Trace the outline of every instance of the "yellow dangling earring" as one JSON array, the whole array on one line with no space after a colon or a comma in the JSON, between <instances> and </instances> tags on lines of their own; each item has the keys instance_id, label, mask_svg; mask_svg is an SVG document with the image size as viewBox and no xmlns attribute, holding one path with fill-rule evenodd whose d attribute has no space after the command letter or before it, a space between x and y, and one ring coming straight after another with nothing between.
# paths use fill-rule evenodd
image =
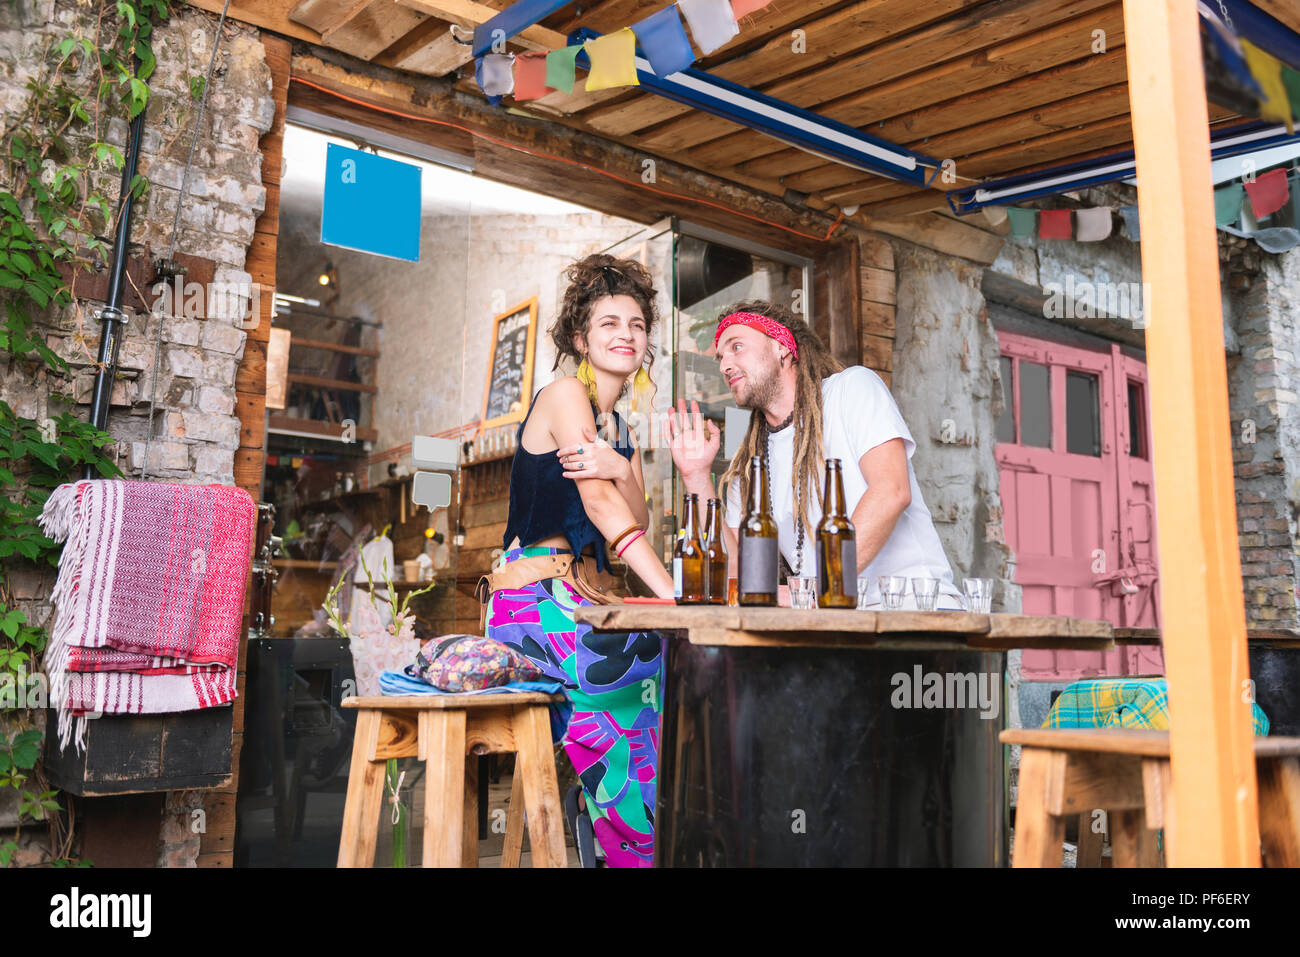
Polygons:
<instances>
[{"instance_id":1,"label":"yellow dangling earring","mask_svg":"<svg viewBox=\"0 0 1300 957\"><path fill-rule=\"evenodd\" d=\"M575 374L576 378L586 387L589 396L592 403L596 404L598 400L597 386L593 368L590 365L585 354Z\"/></svg>"},{"instance_id":2,"label":"yellow dangling earring","mask_svg":"<svg viewBox=\"0 0 1300 957\"><path fill-rule=\"evenodd\" d=\"M649 412L653 395L653 384L646 369L643 365L638 371L633 381L634 400L637 411L642 412Z\"/></svg>"}]
</instances>

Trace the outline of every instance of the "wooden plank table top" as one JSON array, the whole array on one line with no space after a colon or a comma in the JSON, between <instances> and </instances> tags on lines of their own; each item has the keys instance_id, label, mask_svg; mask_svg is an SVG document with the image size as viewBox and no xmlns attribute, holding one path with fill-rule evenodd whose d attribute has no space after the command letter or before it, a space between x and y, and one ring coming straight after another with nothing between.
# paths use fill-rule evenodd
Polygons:
<instances>
[{"instance_id":1,"label":"wooden plank table top","mask_svg":"<svg viewBox=\"0 0 1300 957\"><path fill-rule=\"evenodd\" d=\"M649 604L588 605L575 610L575 620L599 631L659 631L683 633L692 644L773 647L944 648L957 647L991 651L1024 648L1083 650L1110 650L1113 646L1112 627L1108 622L1055 617L971 613L956 611L861 611L845 609L799 610L781 607L683 606Z\"/></svg>"},{"instance_id":2,"label":"wooden plank table top","mask_svg":"<svg viewBox=\"0 0 1300 957\"><path fill-rule=\"evenodd\" d=\"M1284 628L1271 629L1259 628L1248 628L1247 633L1248 641L1266 642L1277 645L1300 647L1300 630ZM1148 645L1161 643L1161 630L1157 628L1115 628L1113 636L1116 645Z\"/></svg>"},{"instance_id":3,"label":"wooden plank table top","mask_svg":"<svg viewBox=\"0 0 1300 957\"><path fill-rule=\"evenodd\" d=\"M1170 756L1169 730L1155 730L1107 727L1102 728L1036 729L1007 729L1000 733L999 740L1007 744L1063 750L1075 750L1166 758ZM1252 741L1257 758L1270 759L1300 757L1300 737L1256 737Z\"/></svg>"},{"instance_id":4,"label":"wooden plank table top","mask_svg":"<svg viewBox=\"0 0 1300 957\"><path fill-rule=\"evenodd\" d=\"M467 695L453 694L358 696L349 696L342 699L341 707L354 709L409 710L459 710L517 705L544 704L562 700L562 696L530 691Z\"/></svg>"}]
</instances>

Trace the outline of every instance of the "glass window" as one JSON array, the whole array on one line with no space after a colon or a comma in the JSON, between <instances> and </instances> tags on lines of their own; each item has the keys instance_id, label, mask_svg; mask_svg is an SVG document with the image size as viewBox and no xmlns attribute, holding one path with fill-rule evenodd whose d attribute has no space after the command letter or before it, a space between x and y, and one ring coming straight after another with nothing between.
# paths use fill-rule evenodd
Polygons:
<instances>
[{"instance_id":1,"label":"glass window","mask_svg":"<svg viewBox=\"0 0 1300 957\"><path fill-rule=\"evenodd\" d=\"M717 322L729 307L742 300L759 299L783 305L805 321L809 321L806 261L733 237L725 236L697 226L679 223L674 248L674 291L675 349L672 357L675 380L675 396L685 398L688 407L697 400L703 417L713 420L722 433L718 456L712 468L715 485L732 459L727 450L738 446L745 433L727 436L728 408L733 425L747 428L749 411L741 410L721 374L719 362L713 351L713 337ZM680 481L665 450L661 460L666 489L672 489L672 500L663 502L664 535L658 540L666 561L671 561L672 523L680 510ZM652 487L647 474L647 492Z\"/></svg>"},{"instance_id":2,"label":"glass window","mask_svg":"<svg viewBox=\"0 0 1300 957\"><path fill-rule=\"evenodd\" d=\"M1014 443L1016 439L1013 377L1013 358L1003 355L1000 359L1000 373L1004 406L997 423L996 436L998 442Z\"/></svg>"},{"instance_id":3,"label":"glass window","mask_svg":"<svg viewBox=\"0 0 1300 957\"><path fill-rule=\"evenodd\" d=\"M1020 359L1018 363L1020 394L1020 427L1021 445L1051 449L1052 443L1051 425L1052 419L1049 367Z\"/></svg>"},{"instance_id":4,"label":"glass window","mask_svg":"<svg viewBox=\"0 0 1300 957\"><path fill-rule=\"evenodd\" d=\"M1145 392L1141 383L1129 381L1127 389L1128 398L1129 440L1128 455L1146 460L1149 456L1147 445Z\"/></svg>"},{"instance_id":5,"label":"glass window","mask_svg":"<svg viewBox=\"0 0 1300 957\"><path fill-rule=\"evenodd\" d=\"M1101 452L1100 432L1099 385L1098 376L1068 370L1066 377L1067 451L1074 454L1100 456Z\"/></svg>"}]
</instances>

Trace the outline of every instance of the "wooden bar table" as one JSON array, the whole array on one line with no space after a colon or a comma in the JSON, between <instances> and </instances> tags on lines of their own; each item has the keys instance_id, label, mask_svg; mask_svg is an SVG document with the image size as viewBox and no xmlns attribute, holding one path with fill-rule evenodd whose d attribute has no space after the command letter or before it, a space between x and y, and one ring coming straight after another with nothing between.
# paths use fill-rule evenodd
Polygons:
<instances>
[{"instance_id":1,"label":"wooden bar table","mask_svg":"<svg viewBox=\"0 0 1300 957\"><path fill-rule=\"evenodd\" d=\"M663 705L655 819L655 866L1004 866L1007 856L1006 765L998 735L1005 725L1005 651L1012 648L1107 650L1113 646L1110 623L1000 614L617 604L580 607L574 619L605 632L659 631L665 636Z\"/></svg>"}]
</instances>

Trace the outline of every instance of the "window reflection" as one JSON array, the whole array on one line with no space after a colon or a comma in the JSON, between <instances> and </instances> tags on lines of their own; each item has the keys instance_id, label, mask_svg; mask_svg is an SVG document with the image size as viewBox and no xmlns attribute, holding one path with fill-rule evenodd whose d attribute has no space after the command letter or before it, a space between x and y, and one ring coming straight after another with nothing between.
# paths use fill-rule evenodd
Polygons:
<instances>
[{"instance_id":1,"label":"window reflection","mask_svg":"<svg viewBox=\"0 0 1300 957\"><path fill-rule=\"evenodd\" d=\"M1021 444L1035 447L1050 448L1052 444L1051 415L1050 371L1048 367L1037 363L1022 360L1018 363L1020 380L1020 422Z\"/></svg>"}]
</instances>

